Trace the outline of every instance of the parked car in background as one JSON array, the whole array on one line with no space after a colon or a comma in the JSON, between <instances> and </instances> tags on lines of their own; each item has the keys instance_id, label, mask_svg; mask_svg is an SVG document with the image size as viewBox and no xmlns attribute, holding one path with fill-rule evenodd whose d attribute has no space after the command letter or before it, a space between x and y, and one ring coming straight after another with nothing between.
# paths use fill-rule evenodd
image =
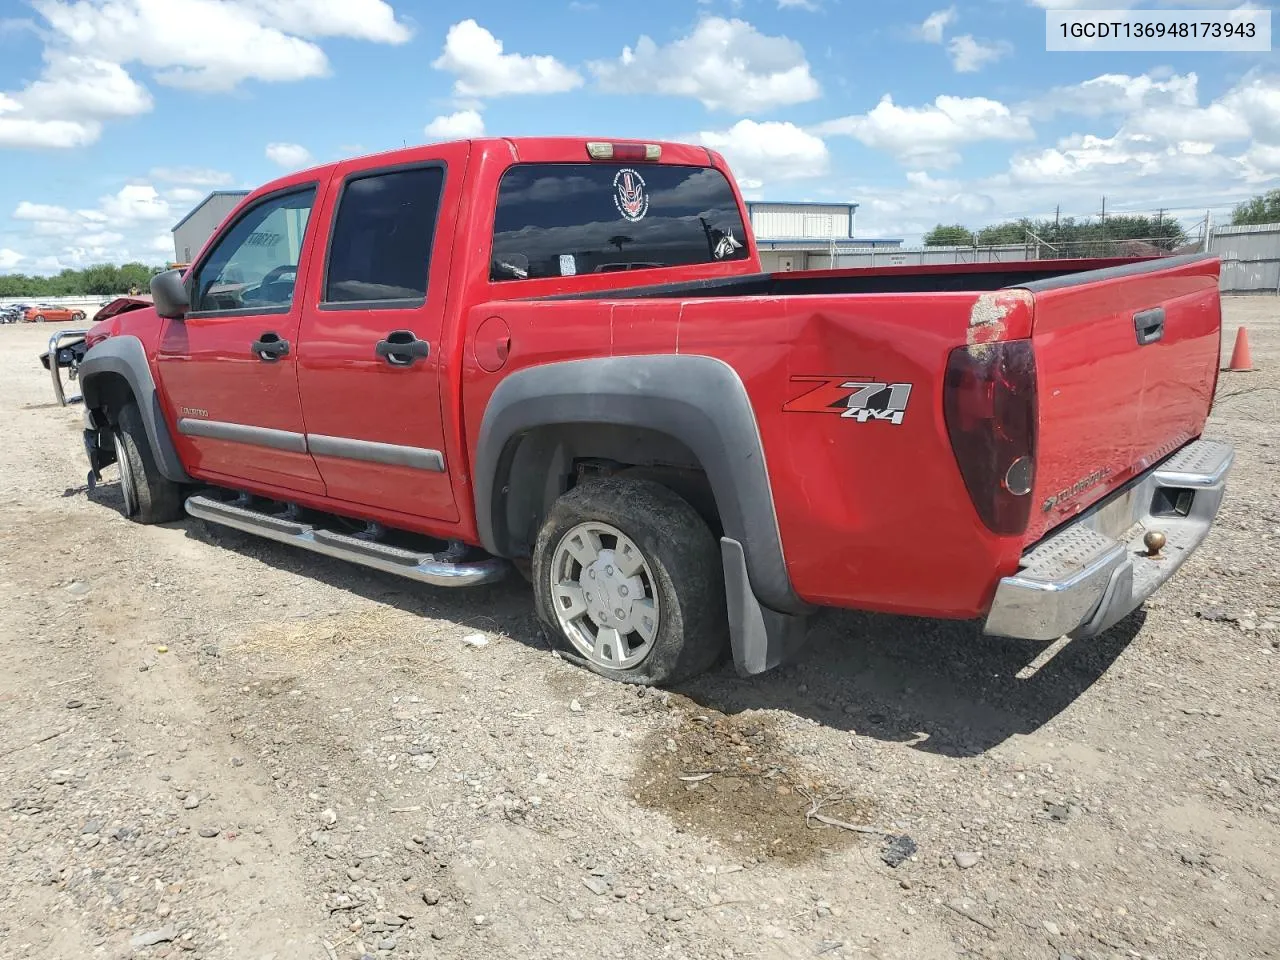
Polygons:
<instances>
[{"instance_id":1,"label":"parked car in background","mask_svg":"<svg viewBox=\"0 0 1280 960\"><path fill-rule=\"evenodd\" d=\"M81 309L49 304L40 305L27 307L24 316L26 322L45 322L70 321L83 322L87 316Z\"/></svg>"},{"instance_id":2,"label":"parked car in background","mask_svg":"<svg viewBox=\"0 0 1280 960\"><path fill-rule=\"evenodd\" d=\"M17 305L0 307L0 324L17 323L21 317L25 307Z\"/></svg>"}]
</instances>

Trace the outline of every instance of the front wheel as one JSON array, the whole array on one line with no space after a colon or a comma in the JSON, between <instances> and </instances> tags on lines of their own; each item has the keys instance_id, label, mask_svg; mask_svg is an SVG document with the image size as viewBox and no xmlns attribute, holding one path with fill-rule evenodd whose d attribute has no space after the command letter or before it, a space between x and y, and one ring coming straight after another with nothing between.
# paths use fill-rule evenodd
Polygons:
<instances>
[{"instance_id":1,"label":"front wheel","mask_svg":"<svg viewBox=\"0 0 1280 960\"><path fill-rule=\"evenodd\" d=\"M37 314L34 319L36 323L44 323L46 319L43 314Z\"/></svg>"},{"instance_id":2,"label":"front wheel","mask_svg":"<svg viewBox=\"0 0 1280 960\"><path fill-rule=\"evenodd\" d=\"M142 524L164 523L178 519L184 513L180 486L162 475L157 466L137 404L129 403L120 409L112 429L126 516Z\"/></svg>"},{"instance_id":3,"label":"front wheel","mask_svg":"<svg viewBox=\"0 0 1280 960\"><path fill-rule=\"evenodd\" d=\"M534 553L532 576L538 614L549 636L565 656L610 679L652 685L677 682L695 676L712 666L726 647L727 623L722 567L718 543L705 522L687 502L668 489L651 481L616 477L582 484L557 499L541 528Z\"/></svg>"}]
</instances>

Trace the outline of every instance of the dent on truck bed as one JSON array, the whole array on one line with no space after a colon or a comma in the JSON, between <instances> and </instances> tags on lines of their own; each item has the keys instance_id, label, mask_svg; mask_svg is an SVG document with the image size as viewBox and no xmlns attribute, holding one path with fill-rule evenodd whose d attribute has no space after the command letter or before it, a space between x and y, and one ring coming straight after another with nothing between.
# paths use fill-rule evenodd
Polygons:
<instances>
[{"instance_id":1,"label":"dent on truck bed","mask_svg":"<svg viewBox=\"0 0 1280 960\"><path fill-rule=\"evenodd\" d=\"M793 591L785 565L763 449L749 398L736 372L721 360L698 356L656 355L575 360L527 368L505 378L496 388L486 408L476 452L475 471L477 523L483 546L496 555L508 555L510 532L506 516L506 488L516 438L540 426L596 423L652 429L680 441L695 455L708 476L726 536L743 544L752 589L763 604L783 612L803 612L806 608Z\"/></svg>"}]
</instances>

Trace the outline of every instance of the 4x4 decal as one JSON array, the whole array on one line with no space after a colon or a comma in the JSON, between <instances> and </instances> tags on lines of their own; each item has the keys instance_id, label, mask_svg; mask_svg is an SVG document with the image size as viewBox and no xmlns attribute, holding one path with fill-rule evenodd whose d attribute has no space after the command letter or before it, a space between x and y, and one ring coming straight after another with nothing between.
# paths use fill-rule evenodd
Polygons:
<instances>
[{"instance_id":1,"label":"4x4 decal","mask_svg":"<svg viewBox=\"0 0 1280 960\"><path fill-rule=\"evenodd\" d=\"M796 376L791 382L817 384L784 405L783 412L831 413L863 423L873 420L902 425L912 388L911 383L886 383L858 377L820 377Z\"/></svg>"}]
</instances>

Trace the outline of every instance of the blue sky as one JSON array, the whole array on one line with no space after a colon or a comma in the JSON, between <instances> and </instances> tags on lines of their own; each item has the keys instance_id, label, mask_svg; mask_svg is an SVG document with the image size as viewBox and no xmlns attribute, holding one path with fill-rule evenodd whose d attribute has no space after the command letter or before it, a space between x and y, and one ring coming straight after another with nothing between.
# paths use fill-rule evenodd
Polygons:
<instances>
[{"instance_id":1,"label":"blue sky","mask_svg":"<svg viewBox=\"0 0 1280 960\"><path fill-rule=\"evenodd\" d=\"M123 258L163 261L170 227L210 188L255 186L298 166L430 140L473 135L584 134L695 140L724 150L749 197L769 199L835 199L859 202L858 234L915 238L937 222L989 223L1014 215L1094 214L1106 194L1109 211L1169 209L1189 220L1280 183L1280 68L1273 53L1045 53L1045 6L1103 6L1063 0L874 3L849 0L554 0L477 2L464 17L455 5L392 0L0 0L0 271L46 271ZM1233 3L1164 1L1163 6L1228 7ZM1138 0L1108 0L1107 6L1151 6Z\"/></svg>"}]
</instances>

